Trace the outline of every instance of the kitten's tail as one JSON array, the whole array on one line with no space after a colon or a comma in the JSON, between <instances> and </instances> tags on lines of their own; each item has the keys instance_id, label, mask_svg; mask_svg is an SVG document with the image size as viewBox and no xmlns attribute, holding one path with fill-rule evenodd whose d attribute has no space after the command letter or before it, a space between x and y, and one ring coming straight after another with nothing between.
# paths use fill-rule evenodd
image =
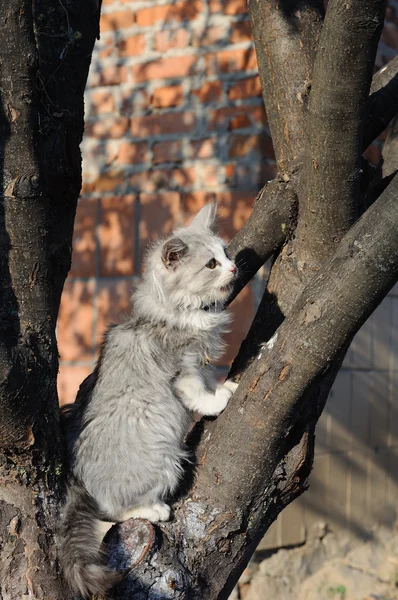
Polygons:
<instances>
[{"instance_id":1,"label":"kitten's tail","mask_svg":"<svg viewBox=\"0 0 398 600\"><path fill-rule=\"evenodd\" d=\"M60 558L65 578L73 591L80 594L85 598L95 594L101 595L121 581L122 575L108 568L104 563L104 557L100 547L101 541L99 531L100 512L96 502L86 491L77 484L73 484L69 489L67 501L65 506L61 534L62 538L60 544Z\"/></svg>"}]
</instances>

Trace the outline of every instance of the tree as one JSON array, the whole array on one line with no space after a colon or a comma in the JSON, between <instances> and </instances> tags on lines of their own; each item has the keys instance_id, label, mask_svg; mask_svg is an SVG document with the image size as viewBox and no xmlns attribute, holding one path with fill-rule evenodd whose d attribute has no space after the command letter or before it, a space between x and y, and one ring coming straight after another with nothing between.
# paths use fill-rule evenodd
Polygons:
<instances>
[{"instance_id":1,"label":"tree","mask_svg":"<svg viewBox=\"0 0 398 600\"><path fill-rule=\"evenodd\" d=\"M174 506L174 520L158 529L146 521L130 521L112 529L107 538L109 563L117 569L133 569L111 596L117 598L227 598L254 549L280 511L305 490L313 459L315 427L351 339L398 278L398 211L396 207L397 180L390 172L383 180L381 169L372 170L361 157L365 148L383 131L398 110L398 58L372 78L376 49L384 18L385 2L329 0L325 17L322 1L312 0L303 3L248 0L262 88L278 166L278 176L259 192L250 218L230 244L229 250L245 267L243 286L270 256L274 258L267 289L247 337L232 367L232 375L241 383L226 411L214 421L204 420L194 430L190 440L197 464L194 476ZM80 186L80 158L78 149L83 127L83 94L93 42L98 30L98 7L93 0L72 0L67 4L36 0L34 11L26 0L1 0L4 35L0 41L2 106L1 124L3 190L1 273L1 404L2 420L0 544L3 598L22 598L28 589L35 598L68 598L55 559L54 532L62 490L63 465L55 386L57 365L54 329L62 286L69 267L73 219ZM386 163L394 155L394 127L385 148Z\"/></svg>"}]
</instances>

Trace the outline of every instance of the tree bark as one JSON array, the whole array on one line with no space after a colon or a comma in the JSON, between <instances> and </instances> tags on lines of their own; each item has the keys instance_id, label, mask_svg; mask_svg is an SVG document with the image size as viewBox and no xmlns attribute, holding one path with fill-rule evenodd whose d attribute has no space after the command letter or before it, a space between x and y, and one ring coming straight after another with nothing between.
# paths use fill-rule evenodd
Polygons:
<instances>
[{"instance_id":1,"label":"tree bark","mask_svg":"<svg viewBox=\"0 0 398 600\"><path fill-rule=\"evenodd\" d=\"M3 600L30 597L42 599L69 597L57 568L54 534L62 492L63 454L59 423L56 384L58 365L55 325L63 283L70 265L72 232L76 204L81 185L81 164L79 146L83 131L83 94L93 45L98 29L98 9L91 0L69 2L67 10L62 4L43 0L33 3L28 0L0 0L1 29L0 50L0 171L1 175L0 234L1 245L0 262L0 411L0 528L1 596Z\"/></svg>"}]
</instances>

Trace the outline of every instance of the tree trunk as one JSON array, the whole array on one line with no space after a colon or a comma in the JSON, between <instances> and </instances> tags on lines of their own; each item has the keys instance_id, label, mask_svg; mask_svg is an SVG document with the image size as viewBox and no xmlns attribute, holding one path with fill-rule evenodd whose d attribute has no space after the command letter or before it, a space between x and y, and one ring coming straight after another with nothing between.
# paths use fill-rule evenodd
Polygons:
<instances>
[{"instance_id":1,"label":"tree trunk","mask_svg":"<svg viewBox=\"0 0 398 600\"><path fill-rule=\"evenodd\" d=\"M81 185L81 161L79 147L83 131L83 95L93 44L98 31L98 10L93 1L76 0L65 6L45 0L37 0L34 5L28 0L0 0L1 29L0 48L0 137L1 187L0 230L1 247L0 274L1 305L0 312L0 406L2 417L0 424L0 532L1 596L3 600L33 597L37 599L65 598L69 596L58 570L54 535L62 494L63 454L59 423L56 384L58 361L55 326L63 283L70 266L73 223L77 200Z\"/></svg>"}]
</instances>

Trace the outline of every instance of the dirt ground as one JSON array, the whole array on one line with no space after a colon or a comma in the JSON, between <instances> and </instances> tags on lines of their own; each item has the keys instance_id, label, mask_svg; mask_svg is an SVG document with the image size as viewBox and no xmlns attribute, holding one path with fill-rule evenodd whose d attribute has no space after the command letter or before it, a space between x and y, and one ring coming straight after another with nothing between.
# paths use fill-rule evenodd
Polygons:
<instances>
[{"instance_id":1,"label":"dirt ground","mask_svg":"<svg viewBox=\"0 0 398 600\"><path fill-rule=\"evenodd\" d=\"M369 535L369 539L360 541L344 534L327 531L325 525L320 525L306 544L290 549L282 549L266 555L256 554L241 578L238 587L231 596L231 600L398 600L398 528L390 529L382 528Z\"/></svg>"}]
</instances>

